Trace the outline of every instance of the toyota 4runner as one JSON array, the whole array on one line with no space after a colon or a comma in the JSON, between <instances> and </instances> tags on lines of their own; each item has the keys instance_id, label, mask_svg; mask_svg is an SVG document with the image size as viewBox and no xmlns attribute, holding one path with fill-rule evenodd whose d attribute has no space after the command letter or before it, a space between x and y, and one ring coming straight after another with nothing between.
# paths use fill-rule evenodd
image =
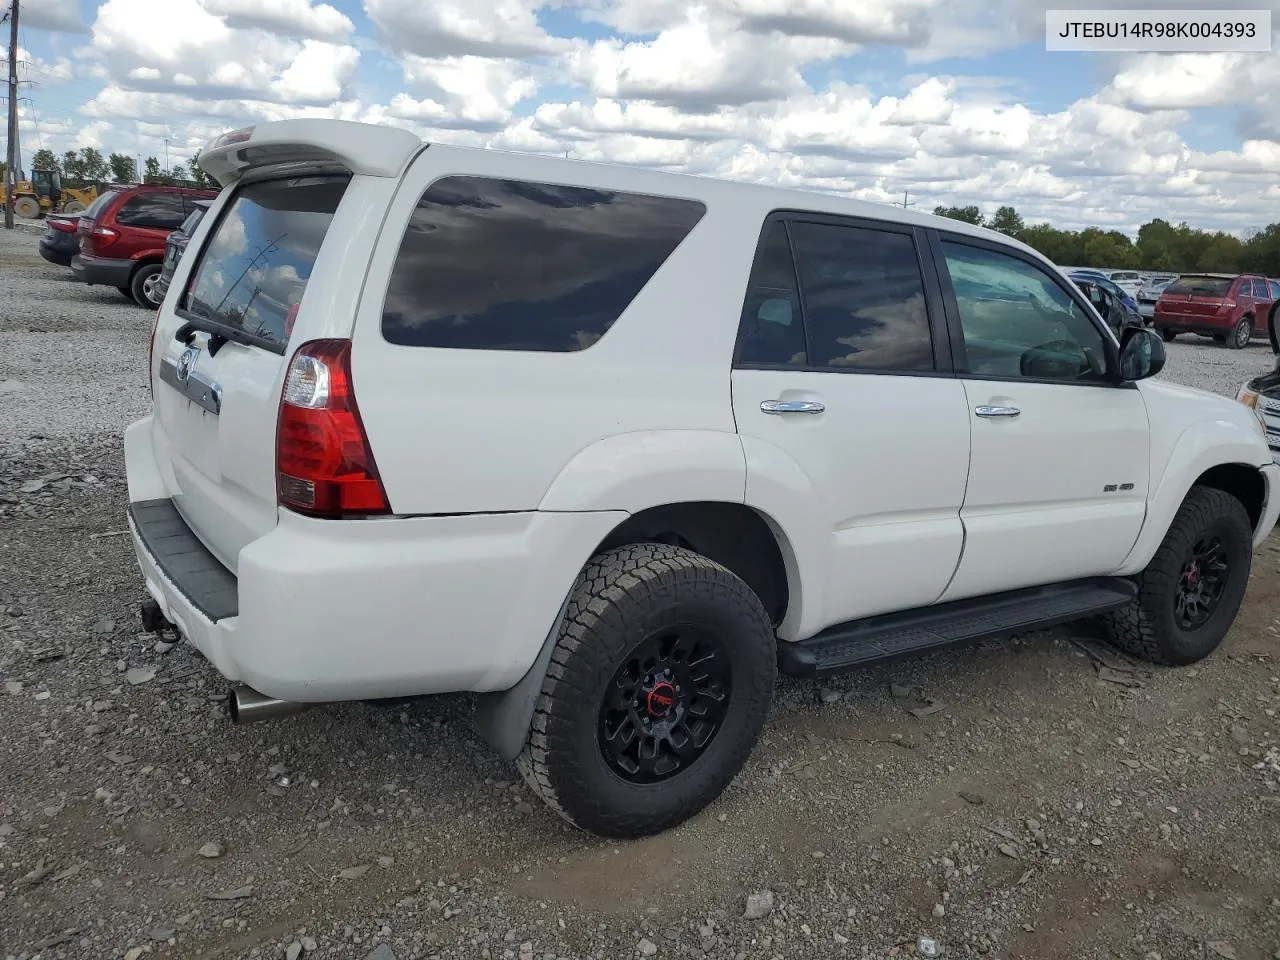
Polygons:
<instances>
[{"instance_id":1,"label":"toyota 4runner","mask_svg":"<svg viewBox=\"0 0 1280 960\"><path fill-rule=\"evenodd\" d=\"M155 322L149 368L154 411L125 432L130 526L146 585L145 623L174 625L230 682L233 719L276 716L322 702L408 698L450 691L478 691L477 723L487 739L566 820L600 835L637 836L677 824L713 800L743 765L765 721L778 671L813 678L969 640L1097 616L1118 647L1159 664L1191 664L1215 650L1232 624L1247 585L1252 549L1277 522L1279 477L1256 417L1243 405L1157 380L1164 344L1139 327L1117 339L1074 285L1033 249L978 227L849 199L552 158L426 144L402 129L297 119L222 135L199 158L224 188L192 237Z\"/></svg>"}]
</instances>

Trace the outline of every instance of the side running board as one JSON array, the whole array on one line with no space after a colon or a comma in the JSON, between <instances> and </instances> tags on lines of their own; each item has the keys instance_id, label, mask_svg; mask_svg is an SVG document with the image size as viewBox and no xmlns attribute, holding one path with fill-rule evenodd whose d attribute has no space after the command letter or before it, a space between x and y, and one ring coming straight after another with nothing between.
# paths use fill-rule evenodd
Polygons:
<instances>
[{"instance_id":1,"label":"side running board","mask_svg":"<svg viewBox=\"0 0 1280 960\"><path fill-rule=\"evenodd\" d=\"M848 671L867 664L914 655L980 639L1039 629L1119 609L1136 599L1138 587L1130 580L1122 578L1093 578L963 600L840 624L804 641L778 643L779 670L797 677L819 677Z\"/></svg>"}]
</instances>

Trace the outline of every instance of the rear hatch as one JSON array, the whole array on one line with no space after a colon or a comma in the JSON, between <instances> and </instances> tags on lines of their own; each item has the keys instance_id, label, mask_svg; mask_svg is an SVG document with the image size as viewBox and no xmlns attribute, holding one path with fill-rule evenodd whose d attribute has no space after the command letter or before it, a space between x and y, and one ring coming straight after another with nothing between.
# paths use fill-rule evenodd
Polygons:
<instances>
[{"instance_id":1,"label":"rear hatch","mask_svg":"<svg viewBox=\"0 0 1280 960\"><path fill-rule=\"evenodd\" d=\"M1157 314L1162 319L1193 323L1209 322L1216 318L1226 301L1234 282L1233 278L1198 275L1183 275L1165 288L1157 303Z\"/></svg>"},{"instance_id":2,"label":"rear hatch","mask_svg":"<svg viewBox=\"0 0 1280 960\"><path fill-rule=\"evenodd\" d=\"M344 175L262 178L223 193L206 215L214 221L200 243L179 261L172 281L182 292L168 297L157 318L153 364L153 441L158 459L171 468L170 493L179 512L208 548L228 567L235 571L240 550L275 527L277 520L275 443L279 401L290 335L311 277L338 274L345 251L322 247L351 179ZM332 296L326 284L319 297Z\"/></svg>"},{"instance_id":3,"label":"rear hatch","mask_svg":"<svg viewBox=\"0 0 1280 960\"><path fill-rule=\"evenodd\" d=\"M77 231L80 253L92 255L94 251L92 241L98 220L104 211L121 192L116 190L108 190L99 195L79 216Z\"/></svg>"}]
</instances>

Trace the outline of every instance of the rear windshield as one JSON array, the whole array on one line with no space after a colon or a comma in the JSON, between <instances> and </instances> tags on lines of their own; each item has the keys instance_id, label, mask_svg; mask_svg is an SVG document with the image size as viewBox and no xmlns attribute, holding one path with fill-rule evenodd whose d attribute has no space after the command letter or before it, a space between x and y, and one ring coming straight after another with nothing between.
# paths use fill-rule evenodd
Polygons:
<instances>
[{"instance_id":1,"label":"rear windshield","mask_svg":"<svg viewBox=\"0 0 1280 960\"><path fill-rule=\"evenodd\" d=\"M285 178L250 184L237 191L208 239L179 310L179 314L237 329L281 347L287 344L298 305L333 216L349 182L346 176Z\"/></svg>"},{"instance_id":2,"label":"rear windshield","mask_svg":"<svg viewBox=\"0 0 1280 960\"><path fill-rule=\"evenodd\" d=\"M99 195L86 209L81 215L82 219L89 220L94 220L107 205L118 195L120 191L109 190Z\"/></svg>"},{"instance_id":3,"label":"rear windshield","mask_svg":"<svg viewBox=\"0 0 1280 960\"><path fill-rule=\"evenodd\" d=\"M1233 282L1232 278L1197 276L1182 276L1168 285L1163 292L1175 295L1179 294L1209 297L1225 297L1229 292Z\"/></svg>"},{"instance_id":4,"label":"rear windshield","mask_svg":"<svg viewBox=\"0 0 1280 960\"><path fill-rule=\"evenodd\" d=\"M196 207L192 211L183 222L179 229L185 236L190 236L193 231L202 218L205 212L204 208Z\"/></svg>"},{"instance_id":5,"label":"rear windshield","mask_svg":"<svg viewBox=\"0 0 1280 960\"><path fill-rule=\"evenodd\" d=\"M1112 273L1110 278L1114 281L1127 281L1139 279L1139 274L1132 272L1119 272L1115 273Z\"/></svg>"}]
</instances>

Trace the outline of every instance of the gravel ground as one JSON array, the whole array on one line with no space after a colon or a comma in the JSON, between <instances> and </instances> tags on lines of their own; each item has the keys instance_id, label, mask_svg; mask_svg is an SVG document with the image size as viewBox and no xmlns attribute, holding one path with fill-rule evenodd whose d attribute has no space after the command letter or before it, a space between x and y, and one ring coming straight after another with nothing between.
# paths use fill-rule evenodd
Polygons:
<instances>
[{"instance_id":1,"label":"gravel ground","mask_svg":"<svg viewBox=\"0 0 1280 960\"><path fill-rule=\"evenodd\" d=\"M823 687L783 680L772 717L748 766L719 801L685 826L639 843L602 842L574 833L546 810L470 731L471 698L443 697L407 707L336 706L272 724L231 727L222 712L223 682L189 647L137 629L136 606L143 593L122 520L126 494L118 431L144 408L146 311L122 305L116 293L80 287L34 257L34 234L0 238L0 498L0 718L0 958L475 958L511 960L661 957L763 958L925 956L935 941L945 957L1263 960L1280 955L1280 535L1259 550L1245 606L1222 651L1193 669L1147 669L1107 649L1082 629L1045 632L863 671ZM1268 352L1174 343L1167 376L1231 395L1244 377L1270 367Z\"/></svg>"}]
</instances>

